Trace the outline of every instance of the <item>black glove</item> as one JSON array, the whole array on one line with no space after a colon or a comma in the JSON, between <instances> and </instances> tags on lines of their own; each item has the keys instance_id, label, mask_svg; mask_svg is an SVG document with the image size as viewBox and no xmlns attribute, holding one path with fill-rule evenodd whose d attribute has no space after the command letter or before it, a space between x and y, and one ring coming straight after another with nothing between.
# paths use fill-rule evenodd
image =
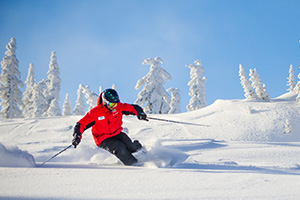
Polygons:
<instances>
[{"instance_id":1,"label":"black glove","mask_svg":"<svg viewBox=\"0 0 300 200\"><path fill-rule=\"evenodd\" d=\"M78 146L81 140L80 136L81 138L81 134L77 132L74 132L73 137L72 144L74 147L75 148Z\"/></svg>"},{"instance_id":2,"label":"black glove","mask_svg":"<svg viewBox=\"0 0 300 200\"><path fill-rule=\"evenodd\" d=\"M147 119L147 115L143 112L138 113L138 116L137 116L139 120L141 120L150 121Z\"/></svg>"}]
</instances>

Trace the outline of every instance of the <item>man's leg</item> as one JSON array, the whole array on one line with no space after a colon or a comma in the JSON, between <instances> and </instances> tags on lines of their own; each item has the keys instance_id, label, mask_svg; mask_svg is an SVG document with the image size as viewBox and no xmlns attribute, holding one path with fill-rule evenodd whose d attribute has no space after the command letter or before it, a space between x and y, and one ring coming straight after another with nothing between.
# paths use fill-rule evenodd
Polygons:
<instances>
[{"instance_id":1,"label":"man's leg","mask_svg":"<svg viewBox=\"0 0 300 200\"><path fill-rule=\"evenodd\" d=\"M136 163L137 161L137 160L129 151L124 143L118 139L114 137L104 140L99 147L104 149L115 155L118 159L120 159L123 164L126 165L131 165Z\"/></svg>"},{"instance_id":2,"label":"man's leg","mask_svg":"<svg viewBox=\"0 0 300 200\"><path fill-rule=\"evenodd\" d=\"M135 152L139 149L143 147L142 146L139 142L140 141L136 140L133 143L132 141L128 136L128 135L122 132L116 136L117 138L125 144L130 153L134 153Z\"/></svg>"}]
</instances>

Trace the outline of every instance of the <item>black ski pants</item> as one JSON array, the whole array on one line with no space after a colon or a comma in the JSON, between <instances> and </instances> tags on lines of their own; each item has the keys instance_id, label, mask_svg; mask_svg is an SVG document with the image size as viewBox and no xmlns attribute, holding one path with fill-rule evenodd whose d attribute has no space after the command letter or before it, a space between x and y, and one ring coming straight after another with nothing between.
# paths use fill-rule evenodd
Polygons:
<instances>
[{"instance_id":1,"label":"black ski pants","mask_svg":"<svg viewBox=\"0 0 300 200\"><path fill-rule=\"evenodd\" d=\"M133 143L132 141L128 136L128 135L122 132L121 133L117 135L110 138L105 139L100 145L99 147L108 151L113 154L125 165L131 165L136 164L137 160L132 154L142 147L142 146L136 139Z\"/></svg>"}]
</instances>

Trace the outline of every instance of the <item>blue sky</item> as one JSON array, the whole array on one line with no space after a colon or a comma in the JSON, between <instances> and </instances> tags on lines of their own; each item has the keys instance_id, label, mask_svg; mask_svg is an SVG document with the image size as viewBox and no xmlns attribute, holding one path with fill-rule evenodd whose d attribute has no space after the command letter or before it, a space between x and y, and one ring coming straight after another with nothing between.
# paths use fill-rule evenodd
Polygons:
<instances>
[{"instance_id":1,"label":"blue sky","mask_svg":"<svg viewBox=\"0 0 300 200\"><path fill-rule=\"evenodd\" d=\"M181 92L181 106L184 113L190 98L188 83L190 79L189 69L185 66L191 64L197 59L201 60L207 77L206 87L208 104L212 104L216 99L245 99L238 75L239 64L243 65L247 74L250 68L256 68L262 80L266 85L268 94L273 98L285 93L288 74L290 63L294 66L295 75L299 74L300 56L300 1L295 0L147 0L52 0L0 0L0 60L5 56L6 46L12 36L17 40L17 54L22 81L26 79L29 63L33 62L37 81L47 77L51 51L55 51L60 69L62 82L61 89L61 105L66 93L69 93L72 106L75 107L76 94L79 84L89 85L94 92L98 93L98 87L109 88L112 84L116 84L122 101L133 103L137 97L139 91L134 88L137 81L149 72L149 66L142 65L143 60L148 58L161 57L164 62L162 67L171 74L172 80L165 83L165 89L176 86Z\"/></svg>"}]
</instances>

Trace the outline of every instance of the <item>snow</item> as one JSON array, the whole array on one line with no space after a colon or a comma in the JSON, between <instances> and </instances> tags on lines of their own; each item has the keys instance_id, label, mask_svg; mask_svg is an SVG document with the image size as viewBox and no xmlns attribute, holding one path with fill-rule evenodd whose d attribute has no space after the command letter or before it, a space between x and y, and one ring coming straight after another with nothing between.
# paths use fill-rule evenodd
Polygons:
<instances>
[{"instance_id":1,"label":"snow","mask_svg":"<svg viewBox=\"0 0 300 200\"><path fill-rule=\"evenodd\" d=\"M23 151L16 147L10 147L8 148L4 146L4 145L0 143L0 167L31 167L35 166L34 157L30 154L27 152Z\"/></svg>"},{"instance_id":2,"label":"snow","mask_svg":"<svg viewBox=\"0 0 300 200\"><path fill-rule=\"evenodd\" d=\"M300 104L295 102L296 95L292 93L287 93L270 101L240 100L218 100L211 105L199 110L185 113L166 115L148 115L153 117L186 122L202 124L210 126L196 126L150 120L149 122L136 120L136 117L124 117L124 127L132 139L139 139L149 153L136 155L142 162L141 166L124 166L115 157L103 150L95 146L89 129L84 133L82 142L76 149L70 148L41 167L39 165L69 145L72 139L73 126L82 116L49 117L32 119L9 119L0 121L0 199L105 199L282 199L300 199L300 193ZM285 133L287 120L290 128L290 133Z\"/></svg>"}]
</instances>

